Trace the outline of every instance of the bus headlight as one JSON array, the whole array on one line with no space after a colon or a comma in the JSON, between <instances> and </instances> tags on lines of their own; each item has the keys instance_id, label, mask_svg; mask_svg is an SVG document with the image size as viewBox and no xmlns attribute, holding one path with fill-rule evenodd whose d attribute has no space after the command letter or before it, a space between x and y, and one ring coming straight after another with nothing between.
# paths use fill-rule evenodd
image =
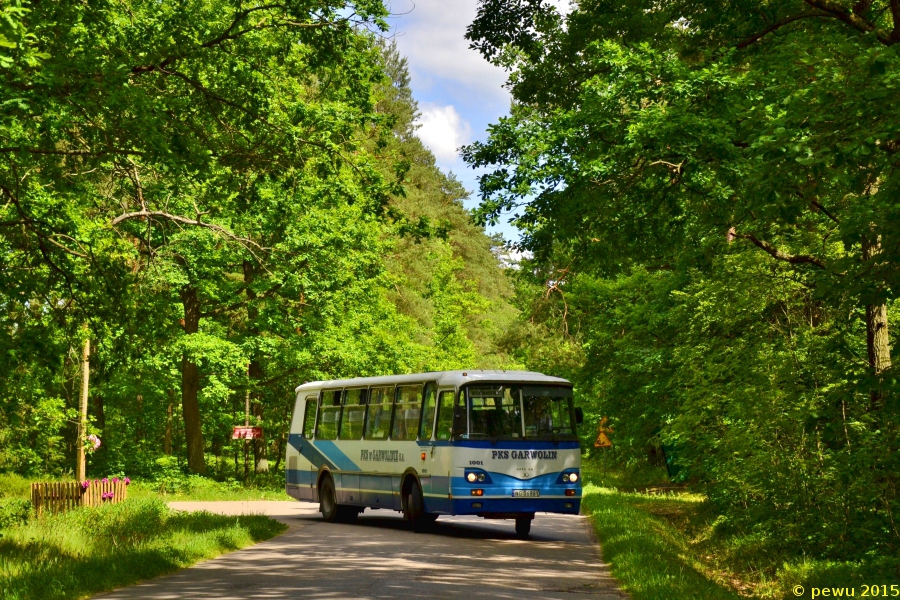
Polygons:
<instances>
[{"instance_id":1,"label":"bus headlight","mask_svg":"<svg viewBox=\"0 0 900 600\"><path fill-rule=\"evenodd\" d=\"M578 473L570 473L569 476L569 482L573 483L578 481L579 477Z\"/></svg>"},{"instance_id":2,"label":"bus headlight","mask_svg":"<svg viewBox=\"0 0 900 600\"><path fill-rule=\"evenodd\" d=\"M475 472L469 472L466 477L469 482L471 483L475 483L478 478ZM483 475L482 478L483 480Z\"/></svg>"},{"instance_id":3,"label":"bus headlight","mask_svg":"<svg viewBox=\"0 0 900 600\"><path fill-rule=\"evenodd\" d=\"M479 473L477 478L479 482L484 482L485 480L485 474L483 473Z\"/></svg>"}]
</instances>

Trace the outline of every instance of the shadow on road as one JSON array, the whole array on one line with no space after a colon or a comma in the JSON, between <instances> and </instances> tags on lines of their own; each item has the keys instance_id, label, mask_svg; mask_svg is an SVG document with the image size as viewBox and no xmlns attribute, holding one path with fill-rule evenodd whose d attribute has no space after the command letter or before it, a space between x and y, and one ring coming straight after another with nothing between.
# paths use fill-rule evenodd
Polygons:
<instances>
[{"instance_id":1,"label":"shadow on road","mask_svg":"<svg viewBox=\"0 0 900 600\"><path fill-rule=\"evenodd\" d=\"M352 524L325 523L318 514L308 512L278 518L292 526L286 534L245 550L230 554L167 577L158 579L106 596L119 599L218 598L248 599L327 598L447 598L523 600L537 598L624 598L599 560L598 550L580 517L539 514L534 522L531 540L517 539L511 522L465 517L440 517L431 533L415 534L399 514L368 512Z\"/></svg>"}]
</instances>

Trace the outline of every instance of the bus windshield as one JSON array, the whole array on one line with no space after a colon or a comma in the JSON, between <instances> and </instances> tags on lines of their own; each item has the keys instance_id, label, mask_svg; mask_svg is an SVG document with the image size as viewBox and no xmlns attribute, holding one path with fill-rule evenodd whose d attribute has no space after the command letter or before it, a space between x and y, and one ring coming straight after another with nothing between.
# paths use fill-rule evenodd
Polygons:
<instances>
[{"instance_id":1,"label":"bus windshield","mask_svg":"<svg viewBox=\"0 0 900 600\"><path fill-rule=\"evenodd\" d=\"M573 418L572 389L563 387L532 385L472 385L466 387L469 411L468 439L515 440L548 440L573 439L575 435Z\"/></svg>"}]
</instances>

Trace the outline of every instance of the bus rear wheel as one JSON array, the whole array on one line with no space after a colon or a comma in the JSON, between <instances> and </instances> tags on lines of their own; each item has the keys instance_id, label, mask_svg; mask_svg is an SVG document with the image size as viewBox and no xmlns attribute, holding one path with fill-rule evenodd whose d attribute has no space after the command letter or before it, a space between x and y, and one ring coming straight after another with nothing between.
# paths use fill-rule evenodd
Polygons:
<instances>
[{"instance_id":1,"label":"bus rear wheel","mask_svg":"<svg viewBox=\"0 0 900 600\"><path fill-rule=\"evenodd\" d=\"M530 533L533 516L527 516L525 517L520 517L516 518L515 530L517 535L521 538L527 538Z\"/></svg>"},{"instance_id":2,"label":"bus rear wheel","mask_svg":"<svg viewBox=\"0 0 900 600\"><path fill-rule=\"evenodd\" d=\"M335 486L332 478L330 474L326 474L321 481L319 489L320 511L323 517L326 522L333 522L337 520L340 513L336 500Z\"/></svg>"}]
</instances>

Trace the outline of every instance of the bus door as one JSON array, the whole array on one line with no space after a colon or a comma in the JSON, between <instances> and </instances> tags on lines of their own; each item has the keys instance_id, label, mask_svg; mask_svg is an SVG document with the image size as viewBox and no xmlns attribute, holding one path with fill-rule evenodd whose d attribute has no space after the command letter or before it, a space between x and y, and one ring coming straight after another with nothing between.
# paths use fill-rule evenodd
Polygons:
<instances>
[{"instance_id":1,"label":"bus door","mask_svg":"<svg viewBox=\"0 0 900 600\"><path fill-rule=\"evenodd\" d=\"M417 437L421 454L419 463L418 474L423 494L431 494L432 478L434 463L434 444L433 437L437 400L435 383L428 382L425 386L422 400L421 421Z\"/></svg>"},{"instance_id":2,"label":"bus door","mask_svg":"<svg viewBox=\"0 0 900 600\"><path fill-rule=\"evenodd\" d=\"M438 396L433 440L429 448L429 455L430 471L432 475L430 483L430 493L434 498L448 499L450 491L450 479L452 467L451 456L449 444L452 435L454 408L454 389L440 389Z\"/></svg>"},{"instance_id":3,"label":"bus door","mask_svg":"<svg viewBox=\"0 0 900 600\"><path fill-rule=\"evenodd\" d=\"M302 445L307 445L311 444L314 437L316 416L318 411L318 395L307 395L305 401L303 421L301 430L303 435ZM317 501L316 478L319 469L311 462L309 466L310 472L307 477L303 477L302 472L298 472L298 490L302 499Z\"/></svg>"}]
</instances>

